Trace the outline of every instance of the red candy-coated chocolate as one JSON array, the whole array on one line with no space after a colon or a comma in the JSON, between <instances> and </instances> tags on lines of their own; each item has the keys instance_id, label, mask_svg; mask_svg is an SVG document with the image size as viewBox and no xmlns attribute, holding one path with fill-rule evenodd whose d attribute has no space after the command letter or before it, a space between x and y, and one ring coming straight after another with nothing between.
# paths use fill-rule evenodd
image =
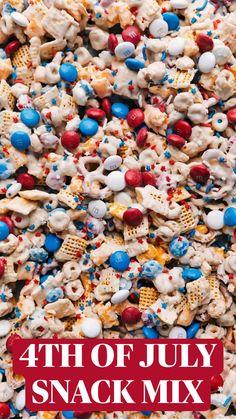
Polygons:
<instances>
[{"instance_id":1,"label":"red candy-coated chocolate","mask_svg":"<svg viewBox=\"0 0 236 419\"><path fill-rule=\"evenodd\" d=\"M62 135L61 139L61 143L63 147L69 150L72 150L77 148L80 143L80 135L75 131L65 131Z\"/></svg>"},{"instance_id":2,"label":"red candy-coated chocolate","mask_svg":"<svg viewBox=\"0 0 236 419\"><path fill-rule=\"evenodd\" d=\"M134 169L130 169L125 172L125 180L127 185L133 187L138 187L142 185L142 173L137 170Z\"/></svg>"},{"instance_id":3,"label":"red candy-coated chocolate","mask_svg":"<svg viewBox=\"0 0 236 419\"><path fill-rule=\"evenodd\" d=\"M110 34L108 38L108 48L111 53L114 54L114 51L116 47L118 44L118 40L115 34Z\"/></svg>"},{"instance_id":4,"label":"red candy-coated chocolate","mask_svg":"<svg viewBox=\"0 0 236 419\"><path fill-rule=\"evenodd\" d=\"M149 185L156 186L156 179L154 175L150 172L142 172L142 178L143 184L144 186Z\"/></svg>"},{"instance_id":5,"label":"red candy-coated chocolate","mask_svg":"<svg viewBox=\"0 0 236 419\"><path fill-rule=\"evenodd\" d=\"M9 227L10 233L12 233L14 226L14 224L12 220L9 216L1 216L0 219L0 221L4 222Z\"/></svg>"},{"instance_id":6,"label":"red candy-coated chocolate","mask_svg":"<svg viewBox=\"0 0 236 419\"><path fill-rule=\"evenodd\" d=\"M10 408L8 404L6 403L0 403L0 419L7 419L9 418L11 411L10 413Z\"/></svg>"},{"instance_id":7,"label":"red candy-coated chocolate","mask_svg":"<svg viewBox=\"0 0 236 419\"><path fill-rule=\"evenodd\" d=\"M220 375L215 375L217 376L212 376L211 379L211 392L213 392L218 391L219 387L222 387L224 382L222 376Z\"/></svg>"},{"instance_id":8,"label":"red candy-coated chocolate","mask_svg":"<svg viewBox=\"0 0 236 419\"><path fill-rule=\"evenodd\" d=\"M129 208L124 212L123 217L123 221L129 225L132 226L136 227L140 225L143 219L143 215L141 211L137 208Z\"/></svg>"},{"instance_id":9,"label":"red candy-coated chocolate","mask_svg":"<svg viewBox=\"0 0 236 419\"><path fill-rule=\"evenodd\" d=\"M196 39L196 42L201 52L205 52L210 51L213 49L214 45L213 39L209 36L203 33L202 33L198 35Z\"/></svg>"},{"instance_id":10,"label":"red candy-coated chocolate","mask_svg":"<svg viewBox=\"0 0 236 419\"><path fill-rule=\"evenodd\" d=\"M5 263L4 259L0 259L0 278L4 275L5 269Z\"/></svg>"},{"instance_id":11,"label":"red candy-coated chocolate","mask_svg":"<svg viewBox=\"0 0 236 419\"><path fill-rule=\"evenodd\" d=\"M210 174L209 170L206 166L202 164L200 164L193 166L190 170L190 175L195 182L197 183L204 184L202 185L206 184L209 178Z\"/></svg>"},{"instance_id":12,"label":"red candy-coated chocolate","mask_svg":"<svg viewBox=\"0 0 236 419\"><path fill-rule=\"evenodd\" d=\"M10 56L11 55L18 50L21 45L21 44L18 40L14 40L12 41L6 45L5 49L5 53Z\"/></svg>"},{"instance_id":13,"label":"red candy-coated chocolate","mask_svg":"<svg viewBox=\"0 0 236 419\"><path fill-rule=\"evenodd\" d=\"M101 106L103 110L106 114L109 117L111 114L111 103L109 99L107 98L103 98L101 102Z\"/></svg>"},{"instance_id":14,"label":"red candy-coated chocolate","mask_svg":"<svg viewBox=\"0 0 236 419\"><path fill-rule=\"evenodd\" d=\"M141 313L138 308L131 306L124 309L121 315L121 318L123 322L131 325L139 322L141 318Z\"/></svg>"},{"instance_id":15,"label":"red candy-coated chocolate","mask_svg":"<svg viewBox=\"0 0 236 419\"><path fill-rule=\"evenodd\" d=\"M127 26L122 32L122 37L124 41L134 43L132 44L137 45L139 42L141 38L141 34L139 30L136 26Z\"/></svg>"},{"instance_id":16,"label":"red candy-coated chocolate","mask_svg":"<svg viewBox=\"0 0 236 419\"><path fill-rule=\"evenodd\" d=\"M185 139L188 139L191 135L192 131L192 127L191 126L187 121L183 120L180 120L176 122L174 126L174 132Z\"/></svg>"},{"instance_id":17,"label":"red candy-coated chocolate","mask_svg":"<svg viewBox=\"0 0 236 419\"><path fill-rule=\"evenodd\" d=\"M171 145L176 147L179 148L183 147L185 143L185 139L177 134L171 134L167 136L167 142Z\"/></svg>"},{"instance_id":18,"label":"red candy-coated chocolate","mask_svg":"<svg viewBox=\"0 0 236 419\"><path fill-rule=\"evenodd\" d=\"M229 121L229 122L234 123L236 123L236 108L234 108L230 110L227 112L227 117Z\"/></svg>"},{"instance_id":19,"label":"red candy-coated chocolate","mask_svg":"<svg viewBox=\"0 0 236 419\"><path fill-rule=\"evenodd\" d=\"M6 342L6 347L9 352L12 352L13 348L13 344L17 341L21 340L22 339L21 336L15 333L13 334L11 334L8 338Z\"/></svg>"},{"instance_id":20,"label":"red candy-coated chocolate","mask_svg":"<svg viewBox=\"0 0 236 419\"><path fill-rule=\"evenodd\" d=\"M90 108L86 110L86 115L90 118L100 121L104 119L106 115L104 111L101 109L94 108Z\"/></svg>"},{"instance_id":21,"label":"red candy-coated chocolate","mask_svg":"<svg viewBox=\"0 0 236 419\"><path fill-rule=\"evenodd\" d=\"M29 190L34 189L35 185L35 180L33 176L27 173L21 173L17 178L17 182L21 183L23 189L25 189Z\"/></svg>"},{"instance_id":22,"label":"red candy-coated chocolate","mask_svg":"<svg viewBox=\"0 0 236 419\"><path fill-rule=\"evenodd\" d=\"M144 146L147 139L148 134L148 130L147 127L142 127L138 132L138 133L136 137L136 142L138 146L138 147L142 147Z\"/></svg>"},{"instance_id":23,"label":"red candy-coated chocolate","mask_svg":"<svg viewBox=\"0 0 236 419\"><path fill-rule=\"evenodd\" d=\"M137 108L130 110L127 116L127 121L130 127L135 129L136 128L141 125L144 121L144 113L141 109Z\"/></svg>"}]
</instances>

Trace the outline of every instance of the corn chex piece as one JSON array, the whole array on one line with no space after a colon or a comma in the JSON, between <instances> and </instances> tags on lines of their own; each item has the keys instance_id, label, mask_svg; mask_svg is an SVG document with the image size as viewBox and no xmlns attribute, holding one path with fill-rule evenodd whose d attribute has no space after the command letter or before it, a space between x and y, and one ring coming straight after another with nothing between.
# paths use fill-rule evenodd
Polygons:
<instances>
[{"instance_id":1,"label":"corn chex piece","mask_svg":"<svg viewBox=\"0 0 236 419\"><path fill-rule=\"evenodd\" d=\"M52 101L54 102L56 101L57 106L60 102L59 92L56 86L53 87L53 88L48 91L44 94L34 99L34 105L40 110L44 109L45 108L50 108L52 105Z\"/></svg>"},{"instance_id":2,"label":"corn chex piece","mask_svg":"<svg viewBox=\"0 0 236 419\"><path fill-rule=\"evenodd\" d=\"M79 203L79 197L75 194L71 192L69 188L65 189L61 189L59 193L57 195L59 201L62 202L72 209L75 209Z\"/></svg>"},{"instance_id":3,"label":"corn chex piece","mask_svg":"<svg viewBox=\"0 0 236 419\"><path fill-rule=\"evenodd\" d=\"M22 167L27 164L28 160L26 153L24 153L18 150L12 146L11 145L7 145L9 146L6 146L7 152L11 158L11 160L16 170L21 167Z\"/></svg>"},{"instance_id":4,"label":"corn chex piece","mask_svg":"<svg viewBox=\"0 0 236 419\"><path fill-rule=\"evenodd\" d=\"M137 259L139 263L143 263L142 264L151 259L155 259L156 260L160 263L164 265L164 264L166 260L164 255L166 254L164 248L163 250L160 246L156 247L154 245L150 244L149 243L148 249L147 251L141 254L136 256Z\"/></svg>"},{"instance_id":5,"label":"corn chex piece","mask_svg":"<svg viewBox=\"0 0 236 419\"><path fill-rule=\"evenodd\" d=\"M10 128L14 122L19 122L19 118L18 117L19 113L10 111L11 110L1 111L0 122L0 134L2 135L6 135L9 131Z\"/></svg>"},{"instance_id":6,"label":"corn chex piece","mask_svg":"<svg viewBox=\"0 0 236 419\"><path fill-rule=\"evenodd\" d=\"M191 70L185 71L181 71L177 70L174 74L171 75L173 80L173 83L170 84L170 86L176 89L187 88L190 86L191 82L194 77L195 72Z\"/></svg>"},{"instance_id":7,"label":"corn chex piece","mask_svg":"<svg viewBox=\"0 0 236 419\"><path fill-rule=\"evenodd\" d=\"M180 201L185 200L191 197L191 194L183 187L177 187L173 193L173 198L172 198L175 202L179 202Z\"/></svg>"},{"instance_id":8,"label":"corn chex piece","mask_svg":"<svg viewBox=\"0 0 236 419\"><path fill-rule=\"evenodd\" d=\"M146 217L144 217L140 225L136 227L128 226L130 225L125 225L124 230L124 238L126 241L134 239L134 238L145 237L149 232L148 218Z\"/></svg>"},{"instance_id":9,"label":"corn chex piece","mask_svg":"<svg viewBox=\"0 0 236 419\"><path fill-rule=\"evenodd\" d=\"M0 110L5 109L9 110L13 110L14 108L15 103L15 99L11 92L10 86L8 84L5 80L1 80L0 85Z\"/></svg>"},{"instance_id":10,"label":"corn chex piece","mask_svg":"<svg viewBox=\"0 0 236 419\"><path fill-rule=\"evenodd\" d=\"M191 282L190 282L186 285L188 302L191 310L193 310L198 307L204 304L207 304L210 300L210 285L208 280L203 277L199 279Z\"/></svg>"},{"instance_id":11,"label":"corn chex piece","mask_svg":"<svg viewBox=\"0 0 236 419\"><path fill-rule=\"evenodd\" d=\"M63 261L72 260L76 260L80 258L82 253L83 253L88 245L88 242L80 237L68 234L65 238L63 243L61 247L55 254L55 258L58 260Z\"/></svg>"},{"instance_id":12,"label":"corn chex piece","mask_svg":"<svg viewBox=\"0 0 236 419\"><path fill-rule=\"evenodd\" d=\"M62 96L61 100L60 109L61 110L63 115L63 119L66 120L69 115L75 115L77 112L77 106L73 98L69 95L65 93Z\"/></svg>"},{"instance_id":13,"label":"corn chex piece","mask_svg":"<svg viewBox=\"0 0 236 419\"><path fill-rule=\"evenodd\" d=\"M181 233L184 233L191 230L195 229L196 225L195 221L192 215L192 211L184 206L182 206L180 215L176 221L180 224L181 229Z\"/></svg>"},{"instance_id":14,"label":"corn chex piece","mask_svg":"<svg viewBox=\"0 0 236 419\"><path fill-rule=\"evenodd\" d=\"M128 150L128 146L123 146L122 148L121 146L118 150L118 155L123 158L126 157L126 154Z\"/></svg>"},{"instance_id":15,"label":"corn chex piece","mask_svg":"<svg viewBox=\"0 0 236 419\"><path fill-rule=\"evenodd\" d=\"M26 215L30 214L30 213L38 207L37 202L28 200L17 196L17 197L14 198L10 200L10 201L7 205L8 210L15 211L21 214Z\"/></svg>"},{"instance_id":16,"label":"corn chex piece","mask_svg":"<svg viewBox=\"0 0 236 419\"><path fill-rule=\"evenodd\" d=\"M26 44L22 46L14 53L12 60L12 65L16 67L29 67L31 63L31 58L29 45L27 44Z\"/></svg>"},{"instance_id":17,"label":"corn chex piece","mask_svg":"<svg viewBox=\"0 0 236 419\"><path fill-rule=\"evenodd\" d=\"M217 279L216 275L212 274L207 277L208 283L209 281L210 291L211 299L212 299L216 300L221 298L221 294L219 288L220 284L218 279Z\"/></svg>"},{"instance_id":18,"label":"corn chex piece","mask_svg":"<svg viewBox=\"0 0 236 419\"><path fill-rule=\"evenodd\" d=\"M155 288L143 287L140 289L139 306L139 310L143 311L150 307L151 305L155 303L158 297L158 293L156 289Z\"/></svg>"}]
</instances>

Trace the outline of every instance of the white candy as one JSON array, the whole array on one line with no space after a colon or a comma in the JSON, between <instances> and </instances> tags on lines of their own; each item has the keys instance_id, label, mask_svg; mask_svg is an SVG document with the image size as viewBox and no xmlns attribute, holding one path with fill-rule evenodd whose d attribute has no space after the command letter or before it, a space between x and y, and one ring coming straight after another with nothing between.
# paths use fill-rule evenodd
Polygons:
<instances>
[{"instance_id":1,"label":"white candy","mask_svg":"<svg viewBox=\"0 0 236 419\"><path fill-rule=\"evenodd\" d=\"M125 180L124 173L123 173L119 171L114 171L110 173L109 173L107 177L107 185L111 190L116 192L120 191L124 189L126 185Z\"/></svg>"},{"instance_id":2,"label":"white candy","mask_svg":"<svg viewBox=\"0 0 236 419\"><path fill-rule=\"evenodd\" d=\"M101 200L92 200L94 201L90 201L88 206L88 210L91 215L96 218L103 218L105 215L107 211L107 208L105 203Z\"/></svg>"},{"instance_id":3,"label":"white candy","mask_svg":"<svg viewBox=\"0 0 236 419\"><path fill-rule=\"evenodd\" d=\"M130 290L132 286L132 281L130 280L124 279L126 278L121 278L120 283L120 288L123 290Z\"/></svg>"},{"instance_id":4,"label":"white candy","mask_svg":"<svg viewBox=\"0 0 236 419\"><path fill-rule=\"evenodd\" d=\"M17 183L12 184L7 190L6 195L7 198L11 198L18 194L18 193L21 189L22 185L21 184L16 182Z\"/></svg>"},{"instance_id":5,"label":"white candy","mask_svg":"<svg viewBox=\"0 0 236 419\"><path fill-rule=\"evenodd\" d=\"M220 65L224 65L230 58L232 54L229 48L230 47L228 47L224 45L217 45L219 46L214 47L213 51L212 51L215 57L216 61L216 63Z\"/></svg>"},{"instance_id":6,"label":"white candy","mask_svg":"<svg viewBox=\"0 0 236 419\"><path fill-rule=\"evenodd\" d=\"M12 12L11 15L12 20L18 25L22 27L27 27L29 23L28 19L22 14L18 12L14 11L16 12Z\"/></svg>"},{"instance_id":7,"label":"white candy","mask_svg":"<svg viewBox=\"0 0 236 419\"><path fill-rule=\"evenodd\" d=\"M208 73L212 71L215 66L216 62L216 59L214 54L210 52L204 52L200 57L198 62L198 66L199 70L203 73Z\"/></svg>"},{"instance_id":8,"label":"white candy","mask_svg":"<svg viewBox=\"0 0 236 419\"><path fill-rule=\"evenodd\" d=\"M122 43L118 44L114 51L116 56L124 59L129 57L134 54L135 48L135 47L133 43L129 42L120 42Z\"/></svg>"},{"instance_id":9,"label":"white candy","mask_svg":"<svg viewBox=\"0 0 236 419\"><path fill-rule=\"evenodd\" d=\"M178 9L183 9L187 8L189 4L187 0L170 0L170 4L173 8Z\"/></svg>"},{"instance_id":10,"label":"white candy","mask_svg":"<svg viewBox=\"0 0 236 419\"><path fill-rule=\"evenodd\" d=\"M0 323L0 337L4 337L5 336L10 332L11 328L11 323L7 320L1 320Z\"/></svg>"},{"instance_id":11,"label":"white candy","mask_svg":"<svg viewBox=\"0 0 236 419\"><path fill-rule=\"evenodd\" d=\"M99 320L92 318L84 318L82 322L81 329L82 332L84 336L90 338L94 338L98 336L101 332L102 328L101 323Z\"/></svg>"},{"instance_id":12,"label":"white candy","mask_svg":"<svg viewBox=\"0 0 236 419\"><path fill-rule=\"evenodd\" d=\"M206 221L207 226L213 230L219 230L223 228L224 224L224 214L222 211L218 210L212 210L207 214Z\"/></svg>"},{"instance_id":13,"label":"white candy","mask_svg":"<svg viewBox=\"0 0 236 419\"><path fill-rule=\"evenodd\" d=\"M186 330L184 328L177 326L176 326L172 328L169 334L169 338L175 339L177 338L181 339L185 339L187 336Z\"/></svg>"},{"instance_id":14,"label":"white candy","mask_svg":"<svg viewBox=\"0 0 236 419\"><path fill-rule=\"evenodd\" d=\"M117 155L112 155L114 156L109 156L104 162L104 166L105 170L112 171L116 169L120 166L122 162L122 158L121 157Z\"/></svg>"},{"instance_id":15,"label":"white candy","mask_svg":"<svg viewBox=\"0 0 236 419\"><path fill-rule=\"evenodd\" d=\"M128 298L129 294L129 291L126 289L122 289L124 290L120 290L113 295L111 299L111 303L114 304L118 304L124 301Z\"/></svg>"},{"instance_id":16,"label":"white candy","mask_svg":"<svg viewBox=\"0 0 236 419\"><path fill-rule=\"evenodd\" d=\"M168 32L168 24L162 19L156 19L152 21L149 27L149 31L151 35L155 38L161 38L166 36Z\"/></svg>"},{"instance_id":17,"label":"white candy","mask_svg":"<svg viewBox=\"0 0 236 419\"><path fill-rule=\"evenodd\" d=\"M168 46L168 53L173 56L177 56L182 54L184 52L185 44L185 39L180 37L177 37L172 39Z\"/></svg>"},{"instance_id":18,"label":"white candy","mask_svg":"<svg viewBox=\"0 0 236 419\"><path fill-rule=\"evenodd\" d=\"M214 115L212 119L212 126L215 130L219 132L223 132L228 126L228 119L226 115L222 113L219 112Z\"/></svg>"},{"instance_id":19,"label":"white candy","mask_svg":"<svg viewBox=\"0 0 236 419\"><path fill-rule=\"evenodd\" d=\"M25 405L25 391L24 389L20 391L17 395L15 401L15 405L16 409L20 411L24 409Z\"/></svg>"}]
</instances>

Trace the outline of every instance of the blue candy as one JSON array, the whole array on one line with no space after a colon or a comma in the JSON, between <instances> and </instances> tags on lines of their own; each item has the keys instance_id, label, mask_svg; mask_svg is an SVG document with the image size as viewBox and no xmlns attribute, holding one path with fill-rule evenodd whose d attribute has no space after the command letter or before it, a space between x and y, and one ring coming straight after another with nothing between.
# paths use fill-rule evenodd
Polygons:
<instances>
[{"instance_id":1,"label":"blue candy","mask_svg":"<svg viewBox=\"0 0 236 419\"><path fill-rule=\"evenodd\" d=\"M181 236L173 238L169 244L169 248L171 252L174 257L180 257L184 256L187 253L189 245L189 242L186 237Z\"/></svg>"},{"instance_id":2,"label":"blue candy","mask_svg":"<svg viewBox=\"0 0 236 419\"><path fill-rule=\"evenodd\" d=\"M99 127L98 122L93 119L89 118L85 118L80 122L79 127L79 129L82 135L91 137L97 133Z\"/></svg>"},{"instance_id":3,"label":"blue candy","mask_svg":"<svg viewBox=\"0 0 236 419\"><path fill-rule=\"evenodd\" d=\"M232 207L228 207L230 208L227 208L224 214L224 221L225 225L232 227L236 225L236 208Z\"/></svg>"},{"instance_id":4,"label":"blue candy","mask_svg":"<svg viewBox=\"0 0 236 419\"><path fill-rule=\"evenodd\" d=\"M30 260L32 260L38 262L45 262L47 260L48 256L48 254L45 249L41 248L32 248L30 251Z\"/></svg>"},{"instance_id":5,"label":"blue candy","mask_svg":"<svg viewBox=\"0 0 236 419\"><path fill-rule=\"evenodd\" d=\"M164 20L165 20L168 25L168 27L169 31L176 30L179 26L179 19L177 15L171 12L164 12L162 16Z\"/></svg>"},{"instance_id":6,"label":"blue candy","mask_svg":"<svg viewBox=\"0 0 236 419\"><path fill-rule=\"evenodd\" d=\"M18 150L23 151L27 149L30 145L30 138L29 134L24 131L15 131L11 136L11 142L12 146L16 148Z\"/></svg>"},{"instance_id":7,"label":"blue candy","mask_svg":"<svg viewBox=\"0 0 236 419\"><path fill-rule=\"evenodd\" d=\"M64 294L61 288L54 288L56 289L52 289L47 293L46 298L47 302L49 303L56 302L58 299L63 298Z\"/></svg>"},{"instance_id":8,"label":"blue candy","mask_svg":"<svg viewBox=\"0 0 236 419\"><path fill-rule=\"evenodd\" d=\"M77 70L75 66L69 63L65 63L61 65L59 69L59 73L61 77L64 81L70 82L74 82L77 78L78 76L78 74Z\"/></svg>"},{"instance_id":9,"label":"blue candy","mask_svg":"<svg viewBox=\"0 0 236 419\"><path fill-rule=\"evenodd\" d=\"M163 271L163 267L161 264L154 260L148 260L147 263L146 261L142 267L141 277L143 278L152 279L150 280L155 279L156 276Z\"/></svg>"},{"instance_id":10,"label":"blue candy","mask_svg":"<svg viewBox=\"0 0 236 419\"><path fill-rule=\"evenodd\" d=\"M125 63L126 65L130 70L139 71L139 70L144 68L145 66L145 64L141 61L133 58L129 58L125 60Z\"/></svg>"},{"instance_id":11,"label":"blue candy","mask_svg":"<svg viewBox=\"0 0 236 419\"><path fill-rule=\"evenodd\" d=\"M118 271L125 271L129 266L130 262L130 258L126 252L124 251L116 251L111 255L109 260L110 266L114 269Z\"/></svg>"},{"instance_id":12,"label":"blue candy","mask_svg":"<svg viewBox=\"0 0 236 419\"><path fill-rule=\"evenodd\" d=\"M23 123L27 126L31 128L37 126L40 120L40 114L34 109L26 108L24 109L23 109L20 115L20 118Z\"/></svg>"},{"instance_id":13,"label":"blue candy","mask_svg":"<svg viewBox=\"0 0 236 419\"><path fill-rule=\"evenodd\" d=\"M61 244L61 240L54 234L49 233L46 237L45 243L44 245L47 251L50 252L55 252L60 248Z\"/></svg>"},{"instance_id":14,"label":"blue candy","mask_svg":"<svg viewBox=\"0 0 236 419\"><path fill-rule=\"evenodd\" d=\"M73 419L74 417L74 412L72 411L62 411L63 416L67 419Z\"/></svg>"},{"instance_id":15,"label":"blue candy","mask_svg":"<svg viewBox=\"0 0 236 419\"><path fill-rule=\"evenodd\" d=\"M10 162L5 159L1 159L0 157L0 179L6 179L10 177L15 171L15 170Z\"/></svg>"},{"instance_id":16,"label":"blue candy","mask_svg":"<svg viewBox=\"0 0 236 419\"><path fill-rule=\"evenodd\" d=\"M145 338L150 339L154 339L159 338L159 334L155 328L152 328L145 326L142 329L143 333Z\"/></svg>"},{"instance_id":17,"label":"blue candy","mask_svg":"<svg viewBox=\"0 0 236 419\"><path fill-rule=\"evenodd\" d=\"M193 268L184 268L182 275L183 279L186 280L195 280L199 279L202 275L201 271L199 269Z\"/></svg>"},{"instance_id":18,"label":"blue candy","mask_svg":"<svg viewBox=\"0 0 236 419\"><path fill-rule=\"evenodd\" d=\"M10 230L7 224L2 221L0 221L0 240L5 240L8 236L10 234Z\"/></svg>"},{"instance_id":19,"label":"blue candy","mask_svg":"<svg viewBox=\"0 0 236 419\"><path fill-rule=\"evenodd\" d=\"M200 327L200 323L196 322L193 323L189 326L186 328L187 335L187 338L193 338L196 334Z\"/></svg>"},{"instance_id":20,"label":"blue candy","mask_svg":"<svg viewBox=\"0 0 236 419\"><path fill-rule=\"evenodd\" d=\"M44 283L48 278L50 275L51 274L47 274L40 277L40 284Z\"/></svg>"},{"instance_id":21,"label":"blue candy","mask_svg":"<svg viewBox=\"0 0 236 419\"><path fill-rule=\"evenodd\" d=\"M145 416L150 416L152 413L152 411L141 411L141 413Z\"/></svg>"},{"instance_id":22,"label":"blue candy","mask_svg":"<svg viewBox=\"0 0 236 419\"><path fill-rule=\"evenodd\" d=\"M116 117L120 119L125 119L127 116L129 112L129 107L123 103L119 102L118 103L114 103L112 106L112 114Z\"/></svg>"}]
</instances>

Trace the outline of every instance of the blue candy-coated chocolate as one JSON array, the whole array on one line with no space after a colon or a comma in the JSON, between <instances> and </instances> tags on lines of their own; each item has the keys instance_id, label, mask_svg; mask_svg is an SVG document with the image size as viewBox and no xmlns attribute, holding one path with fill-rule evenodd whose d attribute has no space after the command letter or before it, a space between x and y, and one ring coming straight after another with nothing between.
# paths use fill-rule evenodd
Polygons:
<instances>
[{"instance_id":1,"label":"blue candy-coated chocolate","mask_svg":"<svg viewBox=\"0 0 236 419\"><path fill-rule=\"evenodd\" d=\"M116 251L111 255L109 260L110 266L114 269L118 271L125 271L129 266L130 262L130 258L126 252L124 251Z\"/></svg>"},{"instance_id":2,"label":"blue candy-coated chocolate","mask_svg":"<svg viewBox=\"0 0 236 419\"><path fill-rule=\"evenodd\" d=\"M200 324L199 322L195 322L193 323L189 326L186 329L187 334L187 338L191 338L195 337L196 334L200 328Z\"/></svg>"}]
</instances>

